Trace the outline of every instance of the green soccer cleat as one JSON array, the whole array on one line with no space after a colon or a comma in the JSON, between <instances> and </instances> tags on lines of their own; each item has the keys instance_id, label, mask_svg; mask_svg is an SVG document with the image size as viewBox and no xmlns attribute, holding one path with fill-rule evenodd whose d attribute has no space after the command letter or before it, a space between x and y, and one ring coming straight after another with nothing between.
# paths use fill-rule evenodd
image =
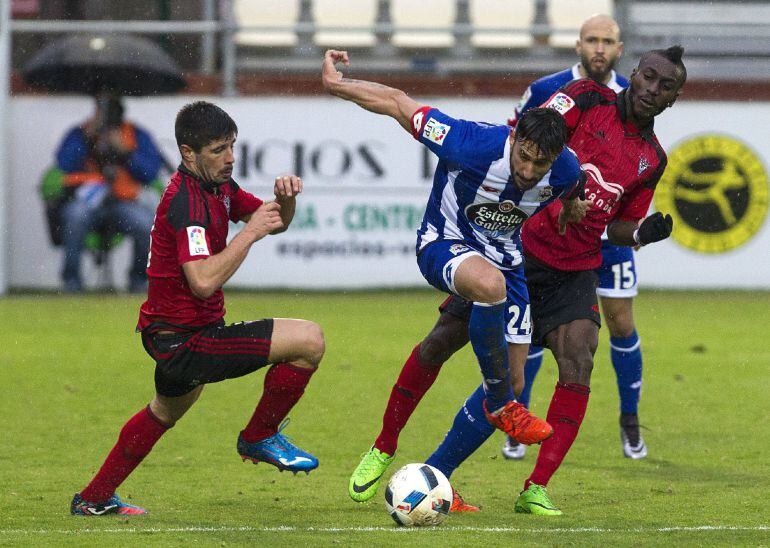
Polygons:
<instances>
[{"instance_id":1,"label":"green soccer cleat","mask_svg":"<svg viewBox=\"0 0 770 548\"><path fill-rule=\"evenodd\" d=\"M562 512L552 503L547 494L545 487L535 484L531 484L528 488L521 492L515 503L515 512L549 516L562 515Z\"/></svg>"},{"instance_id":2,"label":"green soccer cleat","mask_svg":"<svg viewBox=\"0 0 770 548\"><path fill-rule=\"evenodd\" d=\"M349 495L355 502L364 502L372 498L376 493L381 481L382 476L388 467L393 461L394 457L378 450L372 447L363 457L351 477L349 483Z\"/></svg>"}]
</instances>

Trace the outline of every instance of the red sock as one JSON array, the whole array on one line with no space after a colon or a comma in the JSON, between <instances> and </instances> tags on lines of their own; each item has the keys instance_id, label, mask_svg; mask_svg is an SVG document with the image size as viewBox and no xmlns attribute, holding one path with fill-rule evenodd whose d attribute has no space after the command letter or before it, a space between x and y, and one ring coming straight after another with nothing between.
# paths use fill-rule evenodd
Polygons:
<instances>
[{"instance_id":1,"label":"red sock","mask_svg":"<svg viewBox=\"0 0 770 548\"><path fill-rule=\"evenodd\" d=\"M280 424L303 394L306 386L315 370L298 367L290 363L278 363L269 368L265 376L263 394L248 424L241 433L244 440L250 443L266 438L275 434Z\"/></svg>"},{"instance_id":2,"label":"red sock","mask_svg":"<svg viewBox=\"0 0 770 548\"><path fill-rule=\"evenodd\" d=\"M545 486L559 467L575 439L586 411L590 390L586 385L557 383L556 388L549 407L546 420L554 429L553 435L542 443L533 472L525 483L524 488L528 488L530 483Z\"/></svg>"},{"instance_id":3,"label":"red sock","mask_svg":"<svg viewBox=\"0 0 770 548\"><path fill-rule=\"evenodd\" d=\"M438 375L442 364L431 364L421 361L419 357L420 343L414 349L404 365L391 393L383 418L383 427L373 447L390 455L394 454L396 449L399 435L424 395L434 382Z\"/></svg>"},{"instance_id":4,"label":"red sock","mask_svg":"<svg viewBox=\"0 0 770 548\"><path fill-rule=\"evenodd\" d=\"M89 484L81 493L83 499L89 502L96 503L104 502L114 494L115 490L130 474L150 451L156 442L170 427L164 425L155 417L147 406L129 419L122 429L117 442L107 457L99 471Z\"/></svg>"}]
</instances>

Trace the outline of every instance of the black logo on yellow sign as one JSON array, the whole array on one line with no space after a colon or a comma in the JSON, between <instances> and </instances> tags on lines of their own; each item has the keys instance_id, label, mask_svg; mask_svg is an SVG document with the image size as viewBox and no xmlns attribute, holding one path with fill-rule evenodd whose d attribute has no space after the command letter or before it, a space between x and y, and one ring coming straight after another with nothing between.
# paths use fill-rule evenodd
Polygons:
<instances>
[{"instance_id":1,"label":"black logo on yellow sign","mask_svg":"<svg viewBox=\"0 0 770 548\"><path fill-rule=\"evenodd\" d=\"M705 253L721 253L741 246L753 237L763 225L768 211L768 180L767 173L760 159L749 147L734 138L720 135L705 135L686 140L670 152L668 166L657 188L655 195L655 206L658 211L670 212L674 218L673 238L683 246Z\"/></svg>"}]
</instances>

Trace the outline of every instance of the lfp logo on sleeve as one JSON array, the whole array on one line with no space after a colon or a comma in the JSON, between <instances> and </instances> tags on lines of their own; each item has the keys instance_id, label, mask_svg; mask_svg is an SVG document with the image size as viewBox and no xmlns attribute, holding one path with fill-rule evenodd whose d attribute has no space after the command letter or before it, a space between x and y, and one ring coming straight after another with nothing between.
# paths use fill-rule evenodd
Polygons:
<instances>
[{"instance_id":1,"label":"lfp logo on sleeve","mask_svg":"<svg viewBox=\"0 0 770 548\"><path fill-rule=\"evenodd\" d=\"M189 252L190 256L210 255L210 254L205 237L205 229L197 226L189 226L187 229Z\"/></svg>"},{"instance_id":2,"label":"lfp logo on sleeve","mask_svg":"<svg viewBox=\"0 0 770 548\"><path fill-rule=\"evenodd\" d=\"M423 133L423 137L439 145L443 145L443 141L451 129L451 125L443 124L431 117L426 124Z\"/></svg>"},{"instance_id":3,"label":"lfp logo on sleeve","mask_svg":"<svg viewBox=\"0 0 770 548\"><path fill-rule=\"evenodd\" d=\"M558 112L563 115L576 105L573 99L567 95L562 93L558 93L546 104L546 108L550 108Z\"/></svg>"}]
</instances>

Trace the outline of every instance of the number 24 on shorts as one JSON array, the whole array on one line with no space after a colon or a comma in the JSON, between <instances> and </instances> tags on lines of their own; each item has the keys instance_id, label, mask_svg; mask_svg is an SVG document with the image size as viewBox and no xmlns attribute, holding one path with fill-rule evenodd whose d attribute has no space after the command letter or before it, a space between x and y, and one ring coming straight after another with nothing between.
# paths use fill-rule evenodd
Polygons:
<instances>
[{"instance_id":1,"label":"number 24 on shorts","mask_svg":"<svg viewBox=\"0 0 770 548\"><path fill-rule=\"evenodd\" d=\"M508 310L510 317L507 332L512 335L530 335L532 328L530 312L530 304L526 305L522 316L520 305L511 305ZM517 328L517 324L521 316L521 322Z\"/></svg>"}]
</instances>

